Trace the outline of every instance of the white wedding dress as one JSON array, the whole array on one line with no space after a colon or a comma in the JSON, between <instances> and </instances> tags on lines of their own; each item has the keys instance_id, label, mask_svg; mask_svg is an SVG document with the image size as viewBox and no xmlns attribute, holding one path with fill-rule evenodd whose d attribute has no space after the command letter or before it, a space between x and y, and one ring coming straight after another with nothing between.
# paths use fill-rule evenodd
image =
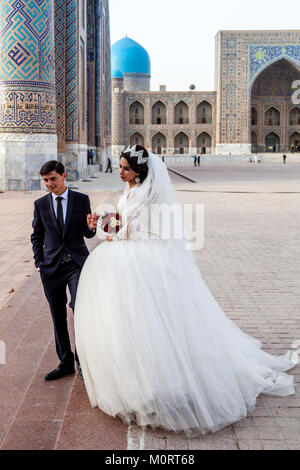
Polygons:
<instances>
[{"instance_id":1,"label":"white wedding dress","mask_svg":"<svg viewBox=\"0 0 300 470\"><path fill-rule=\"evenodd\" d=\"M92 406L98 407L109 415L121 417L126 424L133 421L143 426L148 425L191 434L214 432L247 416L247 412L254 409L257 397L260 393L284 396L294 393L294 378L284 372L295 366L288 355L276 357L262 351L260 342L244 333L226 317L206 286L193 255L176 242L158 239L147 240L136 238L133 227L129 232L129 238L100 244L90 255L83 268L78 288L75 310L75 328L76 344L87 392ZM119 201L118 210L123 213L129 200L142 189L144 184L130 191L126 191ZM167 179L167 172L152 156L152 177L157 167ZM153 179L152 184L156 185L159 181Z\"/></svg>"}]
</instances>

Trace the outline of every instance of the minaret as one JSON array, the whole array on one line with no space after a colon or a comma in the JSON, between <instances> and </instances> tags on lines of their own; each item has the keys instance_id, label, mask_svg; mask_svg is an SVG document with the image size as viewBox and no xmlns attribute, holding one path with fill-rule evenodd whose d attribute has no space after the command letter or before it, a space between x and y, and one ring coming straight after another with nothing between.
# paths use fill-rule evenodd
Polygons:
<instances>
[{"instance_id":1,"label":"minaret","mask_svg":"<svg viewBox=\"0 0 300 470\"><path fill-rule=\"evenodd\" d=\"M112 75L112 156L119 156L124 149L126 144L125 139L125 105L124 82L124 76L120 70L113 70Z\"/></svg>"},{"instance_id":2,"label":"minaret","mask_svg":"<svg viewBox=\"0 0 300 470\"><path fill-rule=\"evenodd\" d=\"M1 53L0 70L0 189L9 190L27 190L40 189L40 183L39 170L45 161L57 158L55 83L54 14L54 0L47 0L37 3L30 0L15 1L7 0L1 0L0 15L1 13L0 48Z\"/></svg>"}]
</instances>

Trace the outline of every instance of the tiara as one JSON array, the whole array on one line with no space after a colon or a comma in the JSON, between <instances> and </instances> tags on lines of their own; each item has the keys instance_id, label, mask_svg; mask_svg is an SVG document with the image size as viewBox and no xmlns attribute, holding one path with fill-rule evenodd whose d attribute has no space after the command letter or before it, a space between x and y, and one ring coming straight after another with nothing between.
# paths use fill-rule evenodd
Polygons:
<instances>
[{"instance_id":1,"label":"tiara","mask_svg":"<svg viewBox=\"0 0 300 470\"><path fill-rule=\"evenodd\" d=\"M132 146L130 146L123 152L126 153L130 153L130 158L134 158L132 157L138 158L138 164L142 164L147 163L148 159L148 157L143 157L144 152L143 150L139 151L136 150L136 145Z\"/></svg>"}]
</instances>

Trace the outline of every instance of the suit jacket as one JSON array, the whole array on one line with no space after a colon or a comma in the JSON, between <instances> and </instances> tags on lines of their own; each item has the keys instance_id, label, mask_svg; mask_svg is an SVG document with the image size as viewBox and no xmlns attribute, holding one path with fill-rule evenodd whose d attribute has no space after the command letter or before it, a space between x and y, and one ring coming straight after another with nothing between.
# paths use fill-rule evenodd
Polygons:
<instances>
[{"instance_id":1,"label":"suit jacket","mask_svg":"<svg viewBox=\"0 0 300 470\"><path fill-rule=\"evenodd\" d=\"M53 206L51 193L35 201L34 206L33 231L31 239L34 257L36 267L47 277L51 276L57 269L64 253L68 253L77 264L82 267L89 253L83 237L90 238L95 237L96 231L90 229L87 223L87 215L91 213L89 197L80 193L74 192L69 189L67 211L64 228L64 232L62 233L55 215Z\"/></svg>"}]
</instances>

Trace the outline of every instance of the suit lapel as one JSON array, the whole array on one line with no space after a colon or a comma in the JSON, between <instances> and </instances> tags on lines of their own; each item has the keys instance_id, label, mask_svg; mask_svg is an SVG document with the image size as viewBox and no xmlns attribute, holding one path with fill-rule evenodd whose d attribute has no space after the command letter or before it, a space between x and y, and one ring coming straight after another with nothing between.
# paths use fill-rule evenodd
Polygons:
<instances>
[{"instance_id":1,"label":"suit lapel","mask_svg":"<svg viewBox=\"0 0 300 470\"><path fill-rule=\"evenodd\" d=\"M61 237L62 234L57 220L57 219L55 215L54 208L53 209L52 193L49 193L48 198L48 205L50 212L50 214L53 224Z\"/></svg>"},{"instance_id":2,"label":"suit lapel","mask_svg":"<svg viewBox=\"0 0 300 470\"><path fill-rule=\"evenodd\" d=\"M67 211L65 223L64 228L64 236L70 222L71 217L72 213L73 206L74 192L69 189L68 194L68 198Z\"/></svg>"}]
</instances>

